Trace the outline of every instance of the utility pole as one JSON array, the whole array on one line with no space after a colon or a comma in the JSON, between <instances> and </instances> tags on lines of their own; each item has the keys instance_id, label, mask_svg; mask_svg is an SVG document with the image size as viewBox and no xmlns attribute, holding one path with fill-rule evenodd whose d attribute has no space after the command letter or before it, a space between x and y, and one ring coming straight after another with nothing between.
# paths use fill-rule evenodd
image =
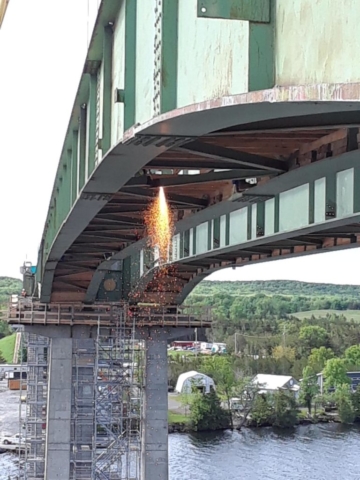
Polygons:
<instances>
[{"instance_id":1,"label":"utility pole","mask_svg":"<svg viewBox=\"0 0 360 480\"><path fill-rule=\"evenodd\" d=\"M197 328L195 328L195 354L197 358L198 352L197 337Z\"/></svg>"},{"instance_id":2,"label":"utility pole","mask_svg":"<svg viewBox=\"0 0 360 480\"><path fill-rule=\"evenodd\" d=\"M237 332L235 332L235 355L237 355Z\"/></svg>"}]
</instances>

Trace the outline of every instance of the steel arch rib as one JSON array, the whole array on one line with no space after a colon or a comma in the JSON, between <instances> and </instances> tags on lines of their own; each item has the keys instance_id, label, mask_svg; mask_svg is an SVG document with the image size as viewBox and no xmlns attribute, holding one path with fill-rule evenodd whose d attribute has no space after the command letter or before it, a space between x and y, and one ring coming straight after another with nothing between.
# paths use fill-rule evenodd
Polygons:
<instances>
[{"instance_id":1,"label":"steel arch rib","mask_svg":"<svg viewBox=\"0 0 360 480\"><path fill-rule=\"evenodd\" d=\"M158 155L173 146L165 142L160 146L148 143L146 147L133 140L140 136L174 137L188 141L214 131L237 125L258 121L325 113L346 112L360 109L360 83L354 84L333 84L281 87L211 100L172 111L158 117L140 126L135 126L125 132L123 139L106 154L85 185L68 216L61 226L51 246L48 257L44 262L41 293L41 301L47 303L51 300L53 278L58 261L95 216L108 201L111 195L119 191L137 172Z\"/></svg>"}]
</instances>

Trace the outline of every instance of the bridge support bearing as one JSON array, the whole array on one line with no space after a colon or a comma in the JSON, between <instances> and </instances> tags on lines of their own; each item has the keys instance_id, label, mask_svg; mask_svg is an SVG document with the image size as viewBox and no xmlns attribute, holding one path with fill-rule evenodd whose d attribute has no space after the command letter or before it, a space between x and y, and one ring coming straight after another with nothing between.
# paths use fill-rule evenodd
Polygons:
<instances>
[{"instance_id":1,"label":"bridge support bearing","mask_svg":"<svg viewBox=\"0 0 360 480\"><path fill-rule=\"evenodd\" d=\"M141 480L168 480L169 476L168 471L168 372L167 343L169 339L188 335L192 329L186 328L181 328L165 329L157 327L154 327L138 331L136 336L145 340L145 379L142 439L142 455Z\"/></svg>"}]
</instances>

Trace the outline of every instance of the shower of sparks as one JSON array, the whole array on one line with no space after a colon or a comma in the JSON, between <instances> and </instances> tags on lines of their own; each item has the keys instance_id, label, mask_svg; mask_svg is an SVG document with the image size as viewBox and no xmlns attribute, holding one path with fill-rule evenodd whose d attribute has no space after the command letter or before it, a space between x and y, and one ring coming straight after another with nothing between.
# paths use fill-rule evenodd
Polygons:
<instances>
[{"instance_id":1,"label":"shower of sparks","mask_svg":"<svg viewBox=\"0 0 360 480\"><path fill-rule=\"evenodd\" d=\"M149 246L153 248L157 248L159 253L159 264L162 265L168 262L173 232L173 216L171 210L168 205L163 187L160 187L158 195L146 212L145 217L145 221L149 242Z\"/></svg>"}]
</instances>

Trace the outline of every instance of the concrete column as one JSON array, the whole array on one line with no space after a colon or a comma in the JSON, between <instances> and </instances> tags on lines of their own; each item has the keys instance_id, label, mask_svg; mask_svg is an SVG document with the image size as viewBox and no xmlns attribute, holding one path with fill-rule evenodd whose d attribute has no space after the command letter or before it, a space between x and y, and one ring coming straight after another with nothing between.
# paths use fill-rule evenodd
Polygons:
<instances>
[{"instance_id":1,"label":"concrete column","mask_svg":"<svg viewBox=\"0 0 360 480\"><path fill-rule=\"evenodd\" d=\"M70 473L70 446L71 412L72 374L72 338L51 338L50 347L48 392L47 415L47 432L45 458L45 480L65 480L69 479Z\"/></svg>"},{"instance_id":2,"label":"concrete column","mask_svg":"<svg viewBox=\"0 0 360 480\"><path fill-rule=\"evenodd\" d=\"M168 480L168 389L167 366L167 336L165 332L162 332L154 328L149 331L148 337L145 341L145 389L144 396L142 446L142 480Z\"/></svg>"}]
</instances>

